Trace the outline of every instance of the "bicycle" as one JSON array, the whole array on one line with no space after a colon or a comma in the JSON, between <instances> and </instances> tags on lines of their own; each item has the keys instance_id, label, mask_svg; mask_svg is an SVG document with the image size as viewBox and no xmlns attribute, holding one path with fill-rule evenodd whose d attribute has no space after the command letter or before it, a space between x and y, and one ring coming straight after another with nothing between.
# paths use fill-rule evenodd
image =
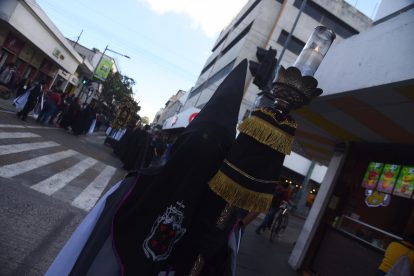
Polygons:
<instances>
[{"instance_id":1,"label":"bicycle","mask_svg":"<svg viewBox=\"0 0 414 276\"><path fill-rule=\"evenodd\" d=\"M270 228L270 232L269 241L272 242L279 235L285 231L288 225L289 216L288 215L288 203L287 201L283 201L279 208L279 212L276 213L277 216L274 218L272 224Z\"/></svg>"}]
</instances>

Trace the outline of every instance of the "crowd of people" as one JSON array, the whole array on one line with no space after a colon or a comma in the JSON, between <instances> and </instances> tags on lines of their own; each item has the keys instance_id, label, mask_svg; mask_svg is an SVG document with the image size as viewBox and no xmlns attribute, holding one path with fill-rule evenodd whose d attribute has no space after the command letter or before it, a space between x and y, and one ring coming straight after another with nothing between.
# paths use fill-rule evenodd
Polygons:
<instances>
[{"instance_id":1,"label":"crowd of people","mask_svg":"<svg viewBox=\"0 0 414 276\"><path fill-rule=\"evenodd\" d=\"M149 125L143 125L139 122L134 126L128 126L125 133L122 137L114 146L114 152L120 159L123 163L123 168L129 171L142 169L154 166L162 166L168 159L171 146L171 139L164 135L157 129L152 130Z\"/></svg>"},{"instance_id":2,"label":"crowd of people","mask_svg":"<svg viewBox=\"0 0 414 276\"><path fill-rule=\"evenodd\" d=\"M28 114L33 111L38 114L36 122L45 125L50 125L60 127L71 132L76 135L86 134L94 129L99 130L100 126L108 123L108 117L101 112L95 102L87 104L81 104L80 99L61 90L56 87L48 88L44 80L40 80L32 83L25 83L24 87L16 89L16 98L13 102L18 110L17 115L21 120L26 121Z\"/></svg>"}]
</instances>

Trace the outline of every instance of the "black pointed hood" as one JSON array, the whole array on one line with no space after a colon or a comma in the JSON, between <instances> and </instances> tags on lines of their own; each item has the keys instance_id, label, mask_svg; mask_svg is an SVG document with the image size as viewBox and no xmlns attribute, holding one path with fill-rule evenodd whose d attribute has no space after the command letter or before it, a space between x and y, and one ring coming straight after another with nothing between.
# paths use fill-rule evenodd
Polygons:
<instances>
[{"instance_id":1,"label":"black pointed hood","mask_svg":"<svg viewBox=\"0 0 414 276\"><path fill-rule=\"evenodd\" d=\"M225 130L226 134L230 134L233 140L236 134L236 129L240 107L244 92L245 85L245 81L248 65L247 59L244 59L232 70L222 82L208 102L202 109L195 119L189 125L184 132L185 133L198 129L200 125L204 125L207 123L212 123L220 125Z\"/></svg>"}]
</instances>

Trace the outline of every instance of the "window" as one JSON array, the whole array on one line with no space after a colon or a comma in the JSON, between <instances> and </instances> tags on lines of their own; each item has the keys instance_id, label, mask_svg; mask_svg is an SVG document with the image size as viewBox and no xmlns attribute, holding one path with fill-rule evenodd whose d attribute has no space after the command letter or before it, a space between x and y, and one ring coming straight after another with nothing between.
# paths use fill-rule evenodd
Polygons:
<instances>
[{"instance_id":1,"label":"window","mask_svg":"<svg viewBox=\"0 0 414 276\"><path fill-rule=\"evenodd\" d=\"M213 53L219 46L220 45L225 41L228 36L229 33L227 33L216 45L212 50Z\"/></svg>"},{"instance_id":2,"label":"window","mask_svg":"<svg viewBox=\"0 0 414 276\"><path fill-rule=\"evenodd\" d=\"M249 8L236 22L233 27L234 30L250 13L260 2L262 0L256 0ZM218 47L221 44L225 41L229 34L229 31L216 45L212 50L213 51L215 51Z\"/></svg>"},{"instance_id":3,"label":"window","mask_svg":"<svg viewBox=\"0 0 414 276\"><path fill-rule=\"evenodd\" d=\"M232 69L236 60L235 59L221 69L208 79L197 87L197 88L191 91L188 98L190 99L199 93L203 90L207 88L218 80L222 78L228 74Z\"/></svg>"},{"instance_id":4,"label":"window","mask_svg":"<svg viewBox=\"0 0 414 276\"><path fill-rule=\"evenodd\" d=\"M341 20L324 9L312 1L308 1L305 7L303 12L325 26L331 29L338 35L344 38L346 38L359 33L359 32ZM294 5L295 7L300 8L303 0L295 0Z\"/></svg>"},{"instance_id":5,"label":"window","mask_svg":"<svg viewBox=\"0 0 414 276\"><path fill-rule=\"evenodd\" d=\"M290 40L287 46L287 49L297 55L299 55L305 45L306 44L299 39L292 35ZM283 29L277 41L280 45L284 46L285 43L289 34L289 33L284 30Z\"/></svg>"},{"instance_id":6,"label":"window","mask_svg":"<svg viewBox=\"0 0 414 276\"><path fill-rule=\"evenodd\" d=\"M235 38L222 50L221 55L223 55L227 52L236 44L249 32L254 21L253 21Z\"/></svg>"},{"instance_id":7,"label":"window","mask_svg":"<svg viewBox=\"0 0 414 276\"><path fill-rule=\"evenodd\" d=\"M204 73L206 71L214 64L217 59L217 57L215 58L208 64L203 68L200 75Z\"/></svg>"}]
</instances>

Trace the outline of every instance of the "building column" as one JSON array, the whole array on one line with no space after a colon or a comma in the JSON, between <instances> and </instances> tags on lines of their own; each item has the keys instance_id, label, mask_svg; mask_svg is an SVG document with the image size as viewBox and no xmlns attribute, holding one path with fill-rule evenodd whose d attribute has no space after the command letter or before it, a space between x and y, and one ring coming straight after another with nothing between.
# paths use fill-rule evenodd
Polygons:
<instances>
[{"instance_id":1,"label":"building column","mask_svg":"<svg viewBox=\"0 0 414 276\"><path fill-rule=\"evenodd\" d=\"M288 261L289 265L296 270L300 269L303 261L324 213L332 194L342 167L346 158L347 152L335 152L329 163L328 169L311 209L291 254Z\"/></svg>"},{"instance_id":2,"label":"building column","mask_svg":"<svg viewBox=\"0 0 414 276\"><path fill-rule=\"evenodd\" d=\"M306 216L308 212L307 213L307 209L306 205L309 191L309 185L312 173L313 173L316 163L314 160L312 160L307 172L307 173L302 183L302 188L300 189L298 198L296 204L297 208L295 212L296 213Z\"/></svg>"}]
</instances>

